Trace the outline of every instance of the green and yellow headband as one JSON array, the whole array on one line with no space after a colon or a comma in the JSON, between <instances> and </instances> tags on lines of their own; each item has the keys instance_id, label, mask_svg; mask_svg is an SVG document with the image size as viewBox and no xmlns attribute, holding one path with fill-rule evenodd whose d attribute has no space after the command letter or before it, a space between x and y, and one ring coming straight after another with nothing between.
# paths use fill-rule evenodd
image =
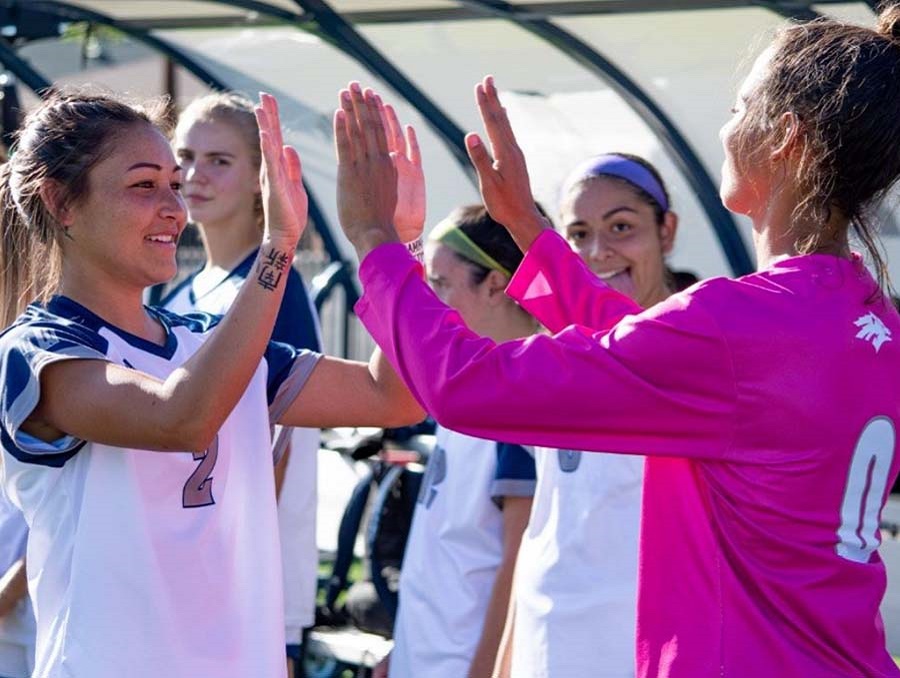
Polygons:
<instances>
[{"instance_id":1,"label":"green and yellow headband","mask_svg":"<svg viewBox=\"0 0 900 678\"><path fill-rule=\"evenodd\" d=\"M429 235L429 239L437 242L449 248L467 260L485 268L498 271L508 277L512 276L511 272L487 253L468 236L463 231L453 220L448 218L440 222L434 227Z\"/></svg>"}]
</instances>

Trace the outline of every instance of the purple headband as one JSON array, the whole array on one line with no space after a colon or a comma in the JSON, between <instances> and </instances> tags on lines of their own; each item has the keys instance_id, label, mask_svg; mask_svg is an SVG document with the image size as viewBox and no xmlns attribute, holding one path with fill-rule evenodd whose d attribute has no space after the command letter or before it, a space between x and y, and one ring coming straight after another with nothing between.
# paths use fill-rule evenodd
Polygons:
<instances>
[{"instance_id":1,"label":"purple headband","mask_svg":"<svg viewBox=\"0 0 900 678\"><path fill-rule=\"evenodd\" d=\"M661 184L647 168L634 160L615 154L605 154L593 157L579 164L571 173L563 185L563 195L566 195L573 186L582 180L590 177L611 176L625 180L649 194L659 205L665 213L670 207L664 190Z\"/></svg>"}]
</instances>

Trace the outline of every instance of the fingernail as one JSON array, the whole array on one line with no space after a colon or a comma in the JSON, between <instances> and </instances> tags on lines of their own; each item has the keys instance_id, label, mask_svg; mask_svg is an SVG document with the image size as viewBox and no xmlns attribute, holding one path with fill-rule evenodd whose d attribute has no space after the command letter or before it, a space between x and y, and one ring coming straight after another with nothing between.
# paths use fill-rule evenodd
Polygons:
<instances>
[{"instance_id":1,"label":"fingernail","mask_svg":"<svg viewBox=\"0 0 900 678\"><path fill-rule=\"evenodd\" d=\"M350 83L350 88L353 92L358 93L362 91L361 84L355 81Z\"/></svg>"}]
</instances>

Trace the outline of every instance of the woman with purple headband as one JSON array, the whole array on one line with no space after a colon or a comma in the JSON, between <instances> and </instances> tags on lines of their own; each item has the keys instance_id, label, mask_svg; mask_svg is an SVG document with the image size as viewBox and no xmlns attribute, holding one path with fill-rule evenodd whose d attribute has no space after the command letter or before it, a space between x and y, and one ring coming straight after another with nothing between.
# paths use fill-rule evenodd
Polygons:
<instances>
[{"instance_id":1,"label":"woman with purple headband","mask_svg":"<svg viewBox=\"0 0 900 678\"><path fill-rule=\"evenodd\" d=\"M638 541L644 460L641 456L584 453L568 449L538 448L535 453L538 481L529 524L522 541L517 564L513 599L505 633L500 676L578 676L601 675L607 678L632 678L635 673L634 655ZM559 231L596 276L647 308L667 298L675 289L664 259L672 250L678 223L677 215L671 211L668 193L657 170L643 158L621 153L599 155L580 163L563 183L559 211Z\"/></svg>"}]
</instances>

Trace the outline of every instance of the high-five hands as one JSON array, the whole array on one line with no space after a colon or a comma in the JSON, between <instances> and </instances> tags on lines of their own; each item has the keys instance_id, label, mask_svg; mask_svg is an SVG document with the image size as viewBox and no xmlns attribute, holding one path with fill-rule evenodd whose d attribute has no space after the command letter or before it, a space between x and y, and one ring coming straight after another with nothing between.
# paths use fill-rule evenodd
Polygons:
<instances>
[{"instance_id":1,"label":"high-five hands","mask_svg":"<svg viewBox=\"0 0 900 678\"><path fill-rule=\"evenodd\" d=\"M526 251L537 236L546 228L551 228L550 224L538 211L532 195L525 159L517 143L505 110L502 106L492 76L488 76L475 87L476 99L491 147L490 152L476 133L467 134L465 141L468 153L478 175L480 189L484 204L493 219L505 226L522 251Z\"/></svg>"},{"instance_id":2,"label":"high-five hands","mask_svg":"<svg viewBox=\"0 0 900 678\"><path fill-rule=\"evenodd\" d=\"M292 252L307 223L308 199L302 183L302 170L299 155L294 148L284 145L277 102L273 96L261 92L259 105L255 109L259 131L261 154L260 181L267 238Z\"/></svg>"},{"instance_id":3,"label":"high-five hands","mask_svg":"<svg viewBox=\"0 0 900 678\"><path fill-rule=\"evenodd\" d=\"M377 96L371 89L364 90L355 82L339 93L340 107L334 115L335 144L338 162L337 183L337 200L339 220L346 235L357 251L360 261L373 249L383 243L400 241L393 223L397 202L397 171L391 158L386 131L382 119Z\"/></svg>"},{"instance_id":4,"label":"high-five hands","mask_svg":"<svg viewBox=\"0 0 900 678\"><path fill-rule=\"evenodd\" d=\"M426 214L426 204L425 181L418 141L413 127L409 125L403 128L392 105L382 102L381 97L376 94L376 99L382 116L383 126L386 131L389 151L397 173L397 203L394 216L394 224L401 241L405 243L410 242L421 236L424 227Z\"/></svg>"}]
</instances>

